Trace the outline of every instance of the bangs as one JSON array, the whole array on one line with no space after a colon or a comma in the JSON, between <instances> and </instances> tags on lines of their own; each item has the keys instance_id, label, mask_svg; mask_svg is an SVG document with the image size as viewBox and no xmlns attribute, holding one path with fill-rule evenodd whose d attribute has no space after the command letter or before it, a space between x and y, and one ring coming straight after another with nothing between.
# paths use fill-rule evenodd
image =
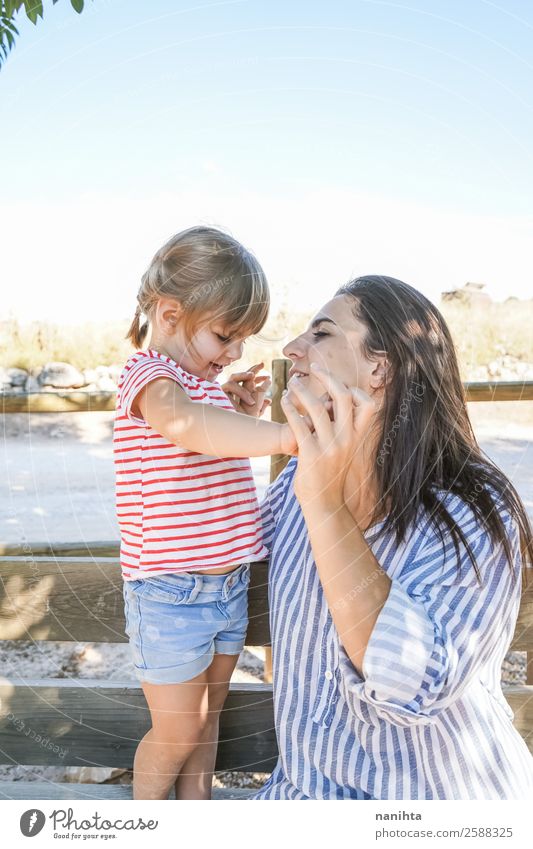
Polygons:
<instances>
[{"instance_id":1,"label":"bangs","mask_svg":"<svg viewBox=\"0 0 533 849\"><path fill-rule=\"evenodd\" d=\"M202 299L200 312L204 320L220 322L224 327L224 333L230 336L245 337L254 335L260 332L267 320L270 306L270 299L268 285L262 270L258 269L246 270L245 274L232 275L216 285L210 287L209 297ZM189 313L189 319L192 325L198 325L196 317Z\"/></svg>"},{"instance_id":2,"label":"bangs","mask_svg":"<svg viewBox=\"0 0 533 849\"><path fill-rule=\"evenodd\" d=\"M256 335L261 331L267 320L270 306L268 296L261 301L255 299L246 305L237 305L224 310L220 317L227 329L227 336L246 337Z\"/></svg>"}]
</instances>

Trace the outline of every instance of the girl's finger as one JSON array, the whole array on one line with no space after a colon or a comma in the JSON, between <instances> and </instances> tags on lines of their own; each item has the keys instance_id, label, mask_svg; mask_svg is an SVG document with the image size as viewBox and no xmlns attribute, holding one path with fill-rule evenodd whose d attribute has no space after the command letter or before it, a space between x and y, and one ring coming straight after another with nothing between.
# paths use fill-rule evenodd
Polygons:
<instances>
[{"instance_id":1,"label":"girl's finger","mask_svg":"<svg viewBox=\"0 0 533 849\"><path fill-rule=\"evenodd\" d=\"M223 391L227 394L230 393L238 397L245 403L252 405L255 400L252 393L241 384L233 381L230 381L222 386Z\"/></svg>"},{"instance_id":2,"label":"girl's finger","mask_svg":"<svg viewBox=\"0 0 533 849\"><path fill-rule=\"evenodd\" d=\"M287 419L287 421L296 439L299 448L307 445L312 438L312 434L309 426L299 414L289 397L289 395L286 390L282 395L281 400L281 405Z\"/></svg>"},{"instance_id":3,"label":"girl's finger","mask_svg":"<svg viewBox=\"0 0 533 849\"><path fill-rule=\"evenodd\" d=\"M228 379L228 382L233 382L237 381L241 382L245 380L249 380L254 377L254 373L249 370L249 371L231 374Z\"/></svg>"}]
</instances>

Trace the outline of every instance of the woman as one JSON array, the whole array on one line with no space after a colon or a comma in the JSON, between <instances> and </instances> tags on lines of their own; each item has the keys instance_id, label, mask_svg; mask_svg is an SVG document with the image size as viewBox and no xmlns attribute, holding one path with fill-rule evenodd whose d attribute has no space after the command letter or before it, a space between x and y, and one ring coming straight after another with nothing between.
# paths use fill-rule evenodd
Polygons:
<instances>
[{"instance_id":1,"label":"woman","mask_svg":"<svg viewBox=\"0 0 533 849\"><path fill-rule=\"evenodd\" d=\"M268 490L263 509L266 543L271 549L270 594L275 711L280 757L274 772L255 799L530 799L533 792L533 758L512 723L512 715L500 687L500 668L514 631L520 599L522 565L533 553L531 529L519 497L507 478L481 453L470 426L452 339L441 314L424 296L402 282L386 277L363 277L340 289L302 334L283 350L293 362L289 390L281 404L298 441L299 454Z\"/></svg>"}]
</instances>

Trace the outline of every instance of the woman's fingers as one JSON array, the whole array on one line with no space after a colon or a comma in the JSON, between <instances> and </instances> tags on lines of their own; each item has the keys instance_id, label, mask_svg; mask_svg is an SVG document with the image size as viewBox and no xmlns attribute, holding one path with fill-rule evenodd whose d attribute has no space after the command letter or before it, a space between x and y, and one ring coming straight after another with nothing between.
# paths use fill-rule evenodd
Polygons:
<instances>
[{"instance_id":1,"label":"woman's fingers","mask_svg":"<svg viewBox=\"0 0 533 849\"><path fill-rule=\"evenodd\" d=\"M307 390L299 378L293 376L288 385L298 399L299 404L306 412L312 423L312 426L318 437L323 442L325 447L331 439L333 435L331 422L329 414L325 406L320 399Z\"/></svg>"},{"instance_id":2,"label":"woman's fingers","mask_svg":"<svg viewBox=\"0 0 533 849\"><path fill-rule=\"evenodd\" d=\"M290 393L286 391L282 394L281 401L281 405L287 419L287 421L296 439L299 449L309 442L312 437L311 431L309 426L304 419L300 416L290 398Z\"/></svg>"},{"instance_id":3,"label":"woman's fingers","mask_svg":"<svg viewBox=\"0 0 533 849\"><path fill-rule=\"evenodd\" d=\"M335 431L338 434L349 425L350 429L353 429L354 407L360 407L364 405L365 401L371 402L370 397L362 390L348 387L319 366L313 363L311 367L314 376L321 382L332 401L333 413L333 420L335 423Z\"/></svg>"}]
</instances>

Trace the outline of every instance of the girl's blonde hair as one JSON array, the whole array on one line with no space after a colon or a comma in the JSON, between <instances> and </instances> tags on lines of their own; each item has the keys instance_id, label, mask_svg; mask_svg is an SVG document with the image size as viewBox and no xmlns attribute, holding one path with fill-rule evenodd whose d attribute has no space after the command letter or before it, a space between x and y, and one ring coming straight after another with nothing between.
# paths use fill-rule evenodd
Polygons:
<instances>
[{"instance_id":1,"label":"girl's blonde hair","mask_svg":"<svg viewBox=\"0 0 533 849\"><path fill-rule=\"evenodd\" d=\"M256 258L231 236L215 228L198 225L183 231L172 237L156 254L143 276L137 299L138 306L126 337L137 350L142 347L147 335L155 306L161 297L176 299L183 309L184 330L190 341L200 321L208 315L224 323L228 334L243 337L258 333L264 325L268 316L270 301L269 290L264 272ZM141 323L142 313L147 318Z\"/></svg>"}]
</instances>

